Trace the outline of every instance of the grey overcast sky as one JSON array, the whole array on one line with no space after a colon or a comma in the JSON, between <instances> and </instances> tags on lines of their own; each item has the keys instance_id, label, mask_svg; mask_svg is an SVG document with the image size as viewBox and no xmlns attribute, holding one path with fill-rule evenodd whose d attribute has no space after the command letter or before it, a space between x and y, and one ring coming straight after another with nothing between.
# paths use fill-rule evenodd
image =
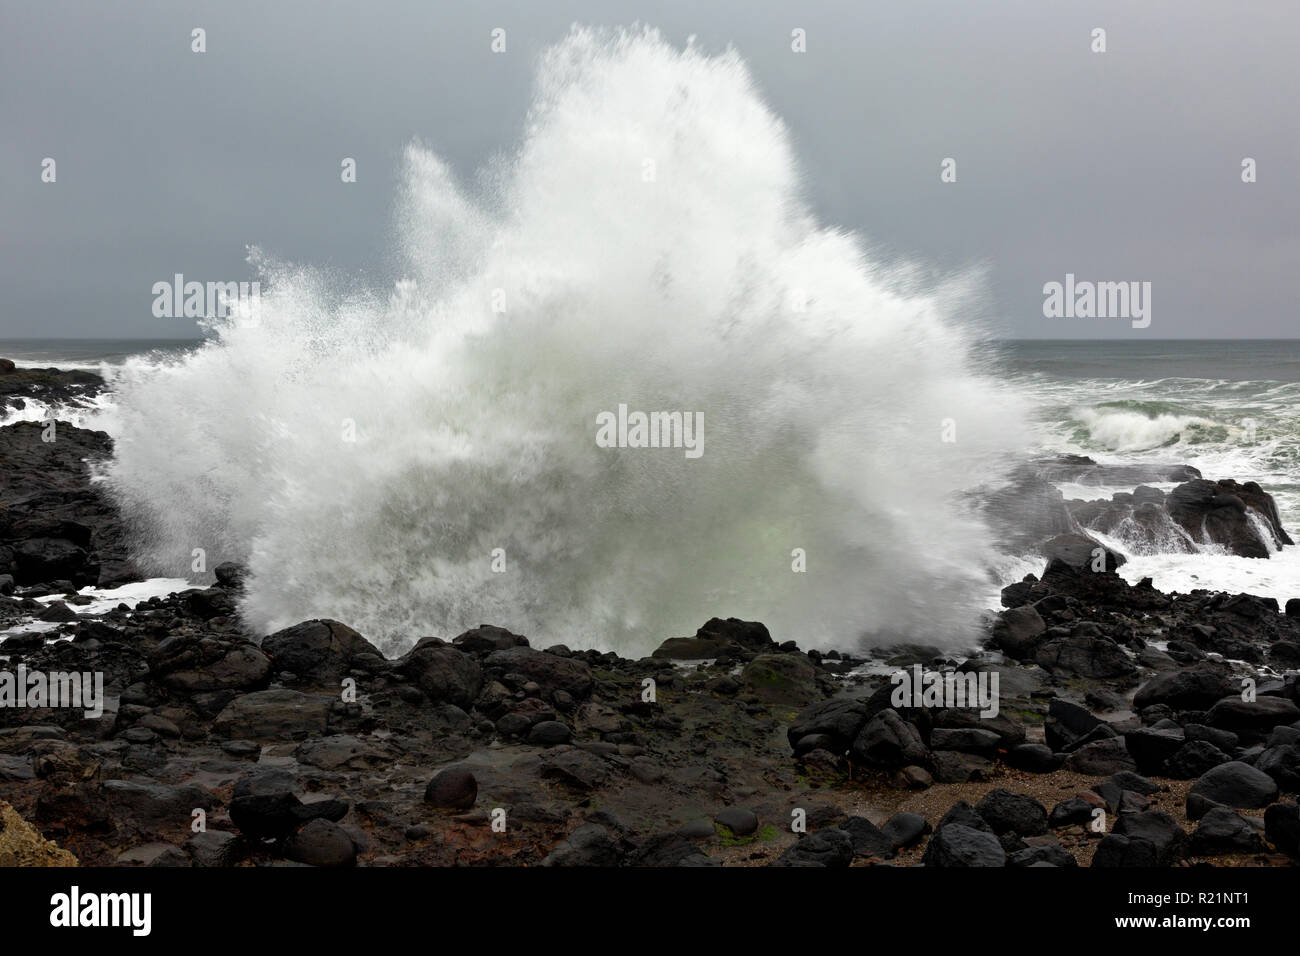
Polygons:
<instances>
[{"instance_id":1,"label":"grey overcast sky","mask_svg":"<svg viewBox=\"0 0 1300 956\"><path fill-rule=\"evenodd\" d=\"M943 270L985 267L995 332L1018 337L1296 337L1300 260L1300 120L1300 5L1279 0L1078 2L1031 0L564 0L493 2L282 0L82 0L0 1L0 337L180 337L194 333L192 322L153 318L151 285L177 272L199 279L251 279L245 246L256 243L278 258L375 275L387 257L402 148L417 137L468 178L481 163L518 142L538 52L566 35L570 24L650 24L680 45L693 33L707 51L733 46L746 58L766 100L791 128L812 204L824 222L860 231L879 250ZM1152 281L1152 326L1044 318L1042 285L1069 272L1083 279ZM358 160L358 183L342 189L338 164L345 155ZM490 31L507 30L508 53L490 53ZM957 183L940 183L942 158L957 159ZM207 30L207 53L189 51L193 27ZM1257 160L1258 182L1241 182L1242 158ZM1090 51L1094 27L1107 29L1107 53ZM44 157L57 160L57 183L40 182ZM807 53L791 52L790 33L806 29Z\"/></svg>"}]
</instances>

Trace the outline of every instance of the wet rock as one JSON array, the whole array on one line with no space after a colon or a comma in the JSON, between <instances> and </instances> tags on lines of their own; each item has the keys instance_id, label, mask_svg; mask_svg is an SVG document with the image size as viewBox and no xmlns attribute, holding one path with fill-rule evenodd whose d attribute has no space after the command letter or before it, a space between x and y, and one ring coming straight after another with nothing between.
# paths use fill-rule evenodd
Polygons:
<instances>
[{"instance_id":1,"label":"wet rock","mask_svg":"<svg viewBox=\"0 0 1300 956\"><path fill-rule=\"evenodd\" d=\"M1204 479L1197 479L1180 484L1166 498L1166 509L1171 518L1180 525L1196 540L1207 540L1224 546L1233 554L1246 557L1267 558L1271 552L1292 541L1281 525L1274 499L1253 482L1239 484L1231 479L1214 482ZM1268 540L1262 540L1255 523L1250 520L1250 510L1260 516L1268 529Z\"/></svg>"},{"instance_id":2,"label":"wet rock","mask_svg":"<svg viewBox=\"0 0 1300 956\"><path fill-rule=\"evenodd\" d=\"M167 688L189 694L225 690L255 690L266 686L270 679L271 665L268 656L251 643L225 641L193 635L179 635L165 638L148 656L151 679Z\"/></svg>"},{"instance_id":3,"label":"wet rock","mask_svg":"<svg viewBox=\"0 0 1300 956\"><path fill-rule=\"evenodd\" d=\"M850 748L854 759L869 766L883 768L892 768L927 762L927 750L916 727L902 718L894 710L885 710L878 713L867 722Z\"/></svg>"},{"instance_id":4,"label":"wet rock","mask_svg":"<svg viewBox=\"0 0 1300 956\"><path fill-rule=\"evenodd\" d=\"M1224 671L1207 667L1195 667L1159 675L1140 687L1134 698L1134 707L1139 709L1158 704L1165 704L1176 710L1195 710L1208 708L1218 701L1240 689L1240 684Z\"/></svg>"},{"instance_id":5,"label":"wet rock","mask_svg":"<svg viewBox=\"0 0 1300 956\"><path fill-rule=\"evenodd\" d=\"M317 686L338 687L341 680L358 661L374 663L384 659L375 646L353 629L337 621L325 619L316 619L302 622L269 635L262 642L261 649L274 660L276 671L289 671L299 680Z\"/></svg>"},{"instance_id":6,"label":"wet rock","mask_svg":"<svg viewBox=\"0 0 1300 956\"><path fill-rule=\"evenodd\" d=\"M542 758L540 773L543 778L557 780L570 788L580 792L588 792L601 788L608 780L611 772L609 764L605 760L586 751L571 747L557 747L546 752Z\"/></svg>"},{"instance_id":7,"label":"wet rock","mask_svg":"<svg viewBox=\"0 0 1300 956\"><path fill-rule=\"evenodd\" d=\"M537 684L541 695L549 700L556 691L562 690L576 701L584 700L590 695L593 684L589 665L582 661L562 657L522 646L492 652L484 660L484 669L509 686L513 686L508 675L518 675Z\"/></svg>"},{"instance_id":8,"label":"wet rock","mask_svg":"<svg viewBox=\"0 0 1300 956\"><path fill-rule=\"evenodd\" d=\"M1076 634L1068 637L1051 639L1040 645L1036 651L1034 658L1037 664L1054 675L1071 675L1090 678L1110 678L1127 676L1137 672L1136 666L1116 643L1107 638Z\"/></svg>"},{"instance_id":9,"label":"wet rock","mask_svg":"<svg viewBox=\"0 0 1300 956\"><path fill-rule=\"evenodd\" d=\"M1002 612L992 631L992 644L1009 656L1018 659L1025 659L1031 656L1035 648L1045 636L1047 627L1039 613L1033 606L1020 606Z\"/></svg>"},{"instance_id":10,"label":"wet rock","mask_svg":"<svg viewBox=\"0 0 1300 956\"><path fill-rule=\"evenodd\" d=\"M310 695L290 690L274 689L245 694L235 698L222 710L213 723L213 732L225 738L241 738L255 740L274 740L297 739L322 735L326 732L330 702L329 698Z\"/></svg>"},{"instance_id":11,"label":"wet rock","mask_svg":"<svg viewBox=\"0 0 1300 956\"><path fill-rule=\"evenodd\" d=\"M433 701L451 703L463 709L470 708L482 689L484 678L483 669L473 656L433 638L426 637L420 640L413 649L397 662L396 668L408 678ZM518 650L531 651L527 647Z\"/></svg>"},{"instance_id":12,"label":"wet rock","mask_svg":"<svg viewBox=\"0 0 1300 956\"><path fill-rule=\"evenodd\" d=\"M577 828L542 861L542 866L555 867L610 867L619 865L621 855L608 831L600 824L588 823ZM692 846L692 855L697 852Z\"/></svg>"},{"instance_id":13,"label":"wet rock","mask_svg":"<svg viewBox=\"0 0 1300 956\"><path fill-rule=\"evenodd\" d=\"M850 747L864 726L868 717L866 704L860 699L832 698L814 703L803 710L787 730L787 738L793 747L803 738L811 736L823 736L829 739L826 749L841 753Z\"/></svg>"},{"instance_id":14,"label":"wet rock","mask_svg":"<svg viewBox=\"0 0 1300 956\"><path fill-rule=\"evenodd\" d=\"M450 767L439 772L432 778L425 791L425 801L440 809L457 810L466 810L473 806L477 798L478 788L477 780L472 772L463 767Z\"/></svg>"},{"instance_id":15,"label":"wet rock","mask_svg":"<svg viewBox=\"0 0 1300 956\"><path fill-rule=\"evenodd\" d=\"M682 660L715 659L724 656L735 658L774 649L775 645L766 627L759 622L747 622L732 618L725 620L714 618L701 627L694 637L671 638L666 640L654 651L652 656L659 659Z\"/></svg>"},{"instance_id":16,"label":"wet rock","mask_svg":"<svg viewBox=\"0 0 1300 956\"><path fill-rule=\"evenodd\" d=\"M497 650L504 650L518 646L528 646L528 639L502 628L490 625L482 625L465 632L453 639L453 646L462 651L479 656L485 656Z\"/></svg>"},{"instance_id":17,"label":"wet rock","mask_svg":"<svg viewBox=\"0 0 1300 956\"><path fill-rule=\"evenodd\" d=\"M325 819L313 819L290 837L285 846L285 854L290 860L312 866L335 868L355 865L357 856L356 846L346 831L335 823Z\"/></svg>"},{"instance_id":18,"label":"wet rock","mask_svg":"<svg viewBox=\"0 0 1300 956\"><path fill-rule=\"evenodd\" d=\"M816 683L816 669L806 656L797 654L764 654L754 658L744 669L740 676L741 684L762 701L779 704L804 705L820 696Z\"/></svg>"},{"instance_id":19,"label":"wet rock","mask_svg":"<svg viewBox=\"0 0 1300 956\"><path fill-rule=\"evenodd\" d=\"M242 845L238 834L225 831L208 830L190 836L183 845L183 849L188 853L193 865L197 867L232 867L240 860Z\"/></svg>"}]
</instances>

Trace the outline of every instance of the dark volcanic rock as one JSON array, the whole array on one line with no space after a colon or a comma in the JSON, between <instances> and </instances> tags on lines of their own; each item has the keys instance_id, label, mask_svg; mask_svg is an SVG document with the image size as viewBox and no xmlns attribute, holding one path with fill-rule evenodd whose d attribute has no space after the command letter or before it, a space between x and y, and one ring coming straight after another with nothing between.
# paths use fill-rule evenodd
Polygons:
<instances>
[{"instance_id":1,"label":"dark volcanic rock","mask_svg":"<svg viewBox=\"0 0 1300 956\"><path fill-rule=\"evenodd\" d=\"M1300 860L1300 806L1295 802L1281 802L1268 807L1264 814L1266 839L1279 850L1295 858Z\"/></svg>"},{"instance_id":2,"label":"dark volcanic rock","mask_svg":"<svg viewBox=\"0 0 1300 956\"><path fill-rule=\"evenodd\" d=\"M1112 833L1103 838L1091 863L1094 867L1137 866L1168 867L1187 857L1190 842L1187 834L1169 815L1161 811L1121 814Z\"/></svg>"},{"instance_id":3,"label":"dark volcanic rock","mask_svg":"<svg viewBox=\"0 0 1300 956\"><path fill-rule=\"evenodd\" d=\"M425 801L440 809L465 810L473 806L477 797L478 789L477 780L472 772L463 767L450 767L441 771L432 778L425 791Z\"/></svg>"},{"instance_id":4,"label":"dark volcanic rock","mask_svg":"<svg viewBox=\"0 0 1300 956\"><path fill-rule=\"evenodd\" d=\"M923 866L946 867L1002 867L1006 865L1006 855L1000 843L995 835L958 823L952 823L940 826L930 840L922 860Z\"/></svg>"},{"instance_id":5,"label":"dark volcanic rock","mask_svg":"<svg viewBox=\"0 0 1300 956\"><path fill-rule=\"evenodd\" d=\"M1164 766L1165 775L1177 779L1193 779L1198 778L1215 767L1231 761L1231 756L1220 750L1207 740L1192 740L1185 744L1169 757Z\"/></svg>"},{"instance_id":6,"label":"dark volcanic rock","mask_svg":"<svg viewBox=\"0 0 1300 956\"><path fill-rule=\"evenodd\" d=\"M1275 501L1254 482L1247 482L1241 485L1232 480L1214 481L1196 479L1180 485L1167 496L1166 508L1171 518L1185 529L1197 541L1208 541L1225 546L1232 553L1244 557L1265 558L1282 545L1293 543L1281 525ZM1269 530L1270 540L1262 540L1255 524L1249 519L1249 511L1253 511L1262 518Z\"/></svg>"},{"instance_id":7,"label":"dark volcanic rock","mask_svg":"<svg viewBox=\"0 0 1300 956\"><path fill-rule=\"evenodd\" d=\"M1058 563L1076 571L1095 573L1112 572L1128 560L1122 555L1107 548L1094 539L1085 535L1076 533L1062 535L1052 538L1041 546L1042 553L1048 560L1049 564Z\"/></svg>"},{"instance_id":8,"label":"dark volcanic rock","mask_svg":"<svg viewBox=\"0 0 1300 956\"><path fill-rule=\"evenodd\" d=\"M764 654L756 657L746 665L740 677L742 684L761 700L771 703L805 705L818 697L820 693L816 684L816 668L806 656L797 654Z\"/></svg>"},{"instance_id":9,"label":"dark volcanic rock","mask_svg":"<svg viewBox=\"0 0 1300 956\"><path fill-rule=\"evenodd\" d=\"M1191 854L1196 855L1211 855L1227 853L1253 853L1262 850L1262 841L1257 831L1235 811L1227 808L1214 808L1204 815L1191 837Z\"/></svg>"},{"instance_id":10,"label":"dark volcanic rock","mask_svg":"<svg viewBox=\"0 0 1300 956\"><path fill-rule=\"evenodd\" d=\"M44 423L22 422L0 429L0 570L0 575L11 575L19 586L62 580L77 586L95 585L110 587L136 580L140 577L130 558L120 516L115 505L91 483L87 462L111 458L112 442L106 433L80 429L61 421L55 425L55 441L41 440L47 429ZM0 375L0 395L9 379Z\"/></svg>"},{"instance_id":11,"label":"dark volcanic rock","mask_svg":"<svg viewBox=\"0 0 1300 956\"><path fill-rule=\"evenodd\" d=\"M823 734L830 739L830 745L826 748L841 754L852 744L865 724L868 716L866 704L862 700L845 698L833 698L815 703L803 710L787 729L787 738L793 748L804 737Z\"/></svg>"},{"instance_id":12,"label":"dark volcanic rock","mask_svg":"<svg viewBox=\"0 0 1300 956\"><path fill-rule=\"evenodd\" d=\"M694 637L668 638L653 653L652 657L666 659L691 660L716 658L721 656L742 657L774 649L775 645L766 627L762 623L742 621L734 618L724 619L713 618L700 628Z\"/></svg>"},{"instance_id":13,"label":"dark volcanic rock","mask_svg":"<svg viewBox=\"0 0 1300 956\"><path fill-rule=\"evenodd\" d=\"M869 766L884 768L893 768L928 762L926 748L916 727L905 720L894 710L883 710L868 721L852 745L851 751L854 758L860 762Z\"/></svg>"},{"instance_id":14,"label":"dark volcanic rock","mask_svg":"<svg viewBox=\"0 0 1300 956\"><path fill-rule=\"evenodd\" d=\"M285 848L285 854L290 860L318 867L346 867L356 864L356 848L350 836L335 823L325 819L313 819L288 839Z\"/></svg>"},{"instance_id":15,"label":"dark volcanic rock","mask_svg":"<svg viewBox=\"0 0 1300 956\"><path fill-rule=\"evenodd\" d=\"M485 671L512 687L512 675L517 675L537 684L542 695L550 700L557 691L563 691L576 700L582 700L590 695L593 683L590 668L585 662L559 656L524 646L491 652L484 660Z\"/></svg>"},{"instance_id":16,"label":"dark volcanic rock","mask_svg":"<svg viewBox=\"0 0 1300 956\"><path fill-rule=\"evenodd\" d=\"M1278 793L1277 783L1265 773L1243 762L1233 761L1213 768L1198 779L1189 792L1189 800L1192 795L1198 795L1221 805L1238 808L1257 808L1264 807L1276 800Z\"/></svg>"},{"instance_id":17,"label":"dark volcanic rock","mask_svg":"<svg viewBox=\"0 0 1300 956\"><path fill-rule=\"evenodd\" d=\"M330 699L282 689L273 689L245 694L234 699L222 710L213 723L214 732L224 737L257 740L301 739L324 734L327 729Z\"/></svg>"},{"instance_id":18,"label":"dark volcanic rock","mask_svg":"<svg viewBox=\"0 0 1300 956\"><path fill-rule=\"evenodd\" d=\"M463 651L477 655L486 655L498 650L504 650L518 646L528 646L528 639L502 628L490 625L482 625L457 636L452 642L454 646Z\"/></svg>"},{"instance_id":19,"label":"dark volcanic rock","mask_svg":"<svg viewBox=\"0 0 1300 956\"><path fill-rule=\"evenodd\" d=\"M289 672L312 685L337 687L359 657L373 663L383 660L382 654L365 638L350 627L334 620L318 619L306 621L268 635L262 642L261 649L272 658L277 672Z\"/></svg>"},{"instance_id":20,"label":"dark volcanic rock","mask_svg":"<svg viewBox=\"0 0 1300 956\"><path fill-rule=\"evenodd\" d=\"M1091 776L1108 776L1124 770L1134 771L1138 769L1136 762L1126 748L1124 738L1117 737L1096 741L1084 745L1069 756L1065 763L1065 769Z\"/></svg>"},{"instance_id":21,"label":"dark volcanic rock","mask_svg":"<svg viewBox=\"0 0 1300 956\"><path fill-rule=\"evenodd\" d=\"M1003 789L996 789L987 794L976 804L975 810L993 829L996 834L1012 832L1022 836L1040 835L1047 832L1047 811L1039 802L1028 796Z\"/></svg>"},{"instance_id":22,"label":"dark volcanic rock","mask_svg":"<svg viewBox=\"0 0 1300 956\"><path fill-rule=\"evenodd\" d=\"M188 634L165 638L148 656L151 678L165 687L187 693L223 690L252 690L265 687L270 679L271 664L266 654L251 643L225 641Z\"/></svg>"},{"instance_id":23,"label":"dark volcanic rock","mask_svg":"<svg viewBox=\"0 0 1300 956\"><path fill-rule=\"evenodd\" d=\"M1008 609L1002 612L992 630L992 644L1011 657L1022 660L1031 657L1035 648L1043 639L1046 633L1047 627L1038 611L1032 606L1027 605Z\"/></svg>"},{"instance_id":24,"label":"dark volcanic rock","mask_svg":"<svg viewBox=\"0 0 1300 956\"><path fill-rule=\"evenodd\" d=\"M1217 702L1207 713L1205 721L1208 726L1237 732L1246 731L1267 731L1280 724L1288 724L1300 719L1300 708L1292 701L1282 697L1261 696L1253 701L1243 701L1240 696L1231 696Z\"/></svg>"},{"instance_id":25,"label":"dark volcanic rock","mask_svg":"<svg viewBox=\"0 0 1300 956\"><path fill-rule=\"evenodd\" d=\"M1134 699L1135 708L1140 709L1163 703L1177 710L1192 710L1206 708L1240 689L1240 684L1224 671L1211 667L1195 667L1175 671L1157 676L1139 688Z\"/></svg>"},{"instance_id":26,"label":"dark volcanic rock","mask_svg":"<svg viewBox=\"0 0 1300 956\"><path fill-rule=\"evenodd\" d=\"M434 702L447 702L466 710L471 706L482 688L484 679L483 669L473 656L433 638L425 637L397 663L397 668ZM516 648L518 650L550 658L528 648ZM559 658L552 658L561 664L573 663Z\"/></svg>"},{"instance_id":27,"label":"dark volcanic rock","mask_svg":"<svg viewBox=\"0 0 1300 956\"><path fill-rule=\"evenodd\" d=\"M1125 676L1136 673L1137 668L1120 647L1113 641L1105 637L1097 637L1081 634L1049 640L1038 646L1035 655L1035 661L1052 675L1076 676L1092 678L1108 678Z\"/></svg>"},{"instance_id":28,"label":"dark volcanic rock","mask_svg":"<svg viewBox=\"0 0 1300 956\"><path fill-rule=\"evenodd\" d=\"M593 823L587 823L577 828L542 861L542 866L553 867L610 867L619 865L621 856L606 827Z\"/></svg>"},{"instance_id":29,"label":"dark volcanic rock","mask_svg":"<svg viewBox=\"0 0 1300 956\"><path fill-rule=\"evenodd\" d=\"M828 828L805 834L770 865L778 867L818 867L837 868L848 867L854 858L854 843L852 837L842 829Z\"/></svg>"}]
</instances>

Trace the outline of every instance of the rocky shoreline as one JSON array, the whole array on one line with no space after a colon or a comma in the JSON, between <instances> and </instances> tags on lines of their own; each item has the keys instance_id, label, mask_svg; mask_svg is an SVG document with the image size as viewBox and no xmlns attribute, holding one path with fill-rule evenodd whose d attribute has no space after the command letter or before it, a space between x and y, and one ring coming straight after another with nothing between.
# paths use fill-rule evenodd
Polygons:
<instances>
[{"instance_id":1,"label":"rocky shoreline","mask_svg":"<svg viewBox=\"0 0 1300 956\"><path fill-rule=\"evenodd\" d=\"M425 636L399 659L389 659L343 621L306 621L268 636L246 632L236 612L244 570L224 563L208 585L91 615L76 589L137 581L116 511L90 481L86 463L112 454L110 436L58 422L55 442L42 440L42 423L0 427L0 615L2 670L103 674L107 700L99 718L71 708L0 707L0 862L133 866L346 865L747 866L1294 866L1300 858L1300 603L1207 591L1170 595L1115 574L1122 557L1099 547L1088 531L1187 534L1260 559L1291 542L1266 491L1252 482L1210 481L1186 466L1124 476L1137 490L1105 501L1065 501L1052 483L1101 467L1082 459L1034 463L988 506L1008 539L1041 541L1045 569L1003 590L1003 609L988 619L983 652L962 661L923 647L895 647L879 667L832 652L804 651L759 623L716 618L640 660L558 646L535 649L526 637L487 624L448 640ZM888 669L919 666L929 671L999 678L998 715L969 707L895 706ZM51 377L19 384L0 362L0 393L9 402L50 397ZM30 852L5 854L5 838L24 830ZM1141 483L1180 482L1168 495Z\"/></svg>"}]
</instances>

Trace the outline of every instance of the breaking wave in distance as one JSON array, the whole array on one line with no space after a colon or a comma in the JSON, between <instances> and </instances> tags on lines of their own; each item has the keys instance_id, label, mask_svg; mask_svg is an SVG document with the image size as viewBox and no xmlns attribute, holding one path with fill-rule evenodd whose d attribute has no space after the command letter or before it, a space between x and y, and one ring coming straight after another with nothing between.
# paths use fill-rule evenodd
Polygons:
<instances>
[{"instance_id":1,"label":"breaking wave in distance","mask_svg":"<svg viewBox=\"0 0 1300 956\"><path fill-rule=\"evenodd\" d=\"M541 58L532 108L520 144L465 189L441 160L418 144L408 148L395 230L405 278L385 292L340 291L329 274L255 258L263 279L260 318L214 321L212 341L181 358L127 361L113 376L115 455L102 476L128 517L141 562L154 574L189 575L193 549L250 565L241 614L260 633L318 616L343 620L392 653L431 633L446 638L484 622L509 627L534 641L642 654L718 615L764 621L776 639L829 648L910 638L956 647L988 590L989 537L958 500L1023 443L1021 399L989 377L974 333L977 283L965 276L929 282L914 270L872 259L857 236L818 225L803 199L789 132L762 101L740 56L673 47L653 31L575 31ZM678 448L598 448L596 416L619 407L703 413L703 456L691 460ZM795 548L805 551L807 572L792 572ZM503 549L505 571L493 570L493 549Z\"/></svg>"}]
</instances>

